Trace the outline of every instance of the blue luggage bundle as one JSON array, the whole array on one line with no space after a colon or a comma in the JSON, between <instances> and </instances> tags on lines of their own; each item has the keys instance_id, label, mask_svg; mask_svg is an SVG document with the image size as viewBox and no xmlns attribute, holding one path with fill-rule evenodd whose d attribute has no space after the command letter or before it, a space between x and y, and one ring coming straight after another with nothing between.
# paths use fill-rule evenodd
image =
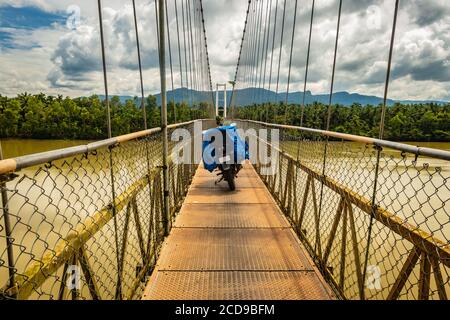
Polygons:
<instances>
[{"instance_id":1,"label":"blue luggage bundle","mask_svg":"<svg viewBox=\"0 0 450 320\"><path fill-rule=\"evenodd\" d=\"M227 141L227 145L232 143L234 141L234 149L231 153L230 150L226 150L226 154L230 156L231 163L236 164L240 164L244 161L249 158L248 144L239 136L237 129L235 125L231 125L229 126L223 126L207 130L203 132L202 157L204 163L204 167L210 172L212 172L219 166L219 159L223 156L221 155L216 156L215 144L214 143L215 137L221 135Z\"/></svg>"}]
</instances>

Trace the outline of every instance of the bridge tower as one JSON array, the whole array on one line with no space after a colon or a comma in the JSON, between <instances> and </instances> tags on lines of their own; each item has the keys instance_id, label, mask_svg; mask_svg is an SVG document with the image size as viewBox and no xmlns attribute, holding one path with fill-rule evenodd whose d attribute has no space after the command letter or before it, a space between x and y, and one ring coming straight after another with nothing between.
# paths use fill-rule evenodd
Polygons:
<instances>
[{"instance_id":1,"label":"bridge tower","mask_svg":"<svg viewBox=\"0 0 450 320\"><path fill-rule=\"evenodd\" d=\"M227 116L227 87L226 83L224 84L218 84L220 83L216 84L216 116L220 116L219 103L219 96L220 90L222 87L223 91L223 117L226 118Z\"/></svg>"}]
</instances>

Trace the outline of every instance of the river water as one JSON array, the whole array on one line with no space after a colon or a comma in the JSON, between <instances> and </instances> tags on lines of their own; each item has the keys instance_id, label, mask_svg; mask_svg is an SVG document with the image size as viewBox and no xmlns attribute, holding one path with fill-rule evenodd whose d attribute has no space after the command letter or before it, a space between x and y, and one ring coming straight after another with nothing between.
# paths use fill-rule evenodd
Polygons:
<instances>
[{"instance_id":1,"label":"river water","mask_svg":"<svg viewBox=\"0 0 450 320\"><path fill-rule=\"evenodd\" d=\"M49 140L27 139L5 139L0 141L3 148L3 152L4 158L11 158L30 154L42 152L81 145L91 142L86 140Z\"/></svg>"}]
</instances>

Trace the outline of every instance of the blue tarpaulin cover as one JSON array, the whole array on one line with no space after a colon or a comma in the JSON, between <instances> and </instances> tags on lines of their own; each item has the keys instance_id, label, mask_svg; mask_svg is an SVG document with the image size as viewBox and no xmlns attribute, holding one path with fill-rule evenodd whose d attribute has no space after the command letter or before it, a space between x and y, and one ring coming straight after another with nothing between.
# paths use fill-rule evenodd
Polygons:
<instances>
[{"instance_id":1,"label":"blue tarpaulin cover","mask_svg":"<svg viewBox=\"0 0 450 320\"><path fill-rule=\"evenodd\" d=\"M239 135L236 126L233 125L229 126L224 126L211 129L207 130L203 132L203 139L202 150L204 166L208 171L213 172L218 166L218 159L223 155L216 157L215 152L215 144L213 143L218 135L223 137L223 133L225 133L226 139L230 145L233 140L234 142L234 151L227 150L227 155L230 155L231 159L231 164L241 164L244 160L249 159L248 145Z\"/></svg>"}]
</instances>

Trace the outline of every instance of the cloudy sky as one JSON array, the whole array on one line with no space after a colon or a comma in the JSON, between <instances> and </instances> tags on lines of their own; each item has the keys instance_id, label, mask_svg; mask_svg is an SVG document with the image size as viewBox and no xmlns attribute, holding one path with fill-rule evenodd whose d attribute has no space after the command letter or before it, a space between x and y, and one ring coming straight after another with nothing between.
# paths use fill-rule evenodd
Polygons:
<instances>
[{"instance_id":1,"label":"cloudy sky","mask_svg":"<svg viewBox=\"0 0 450 320\"><path fill-rule=\"evenodd\" d=\"M101 61L96 1L88 0L0 0L0 94L12 96L25 91L33 93L41 92L74 96L102 93ZM400 10L393 65L393 77L389 97L396 99L436 99L450 101L450 2L446 0L402 0ZM336 91L345 91L382 96L394 6L394 0L344 0L341 33L336 78ZM110 87L111 94L134 95L139 92L139 82L132 15L131 0L103 0L104 23ZM244 0L203 0L213 83L233 80L248 2ZM316 0L316 12L314 24L308 89L315 93L325 93L329 91L338 5L338 0ZM144 81L146 93L159 92L159 84L155 16L153 0L136 0L141 41L144 70ZM298 0L297 22L295 26L293 65L290 92L302 90L305 69L307 38L309 27L311 0ZM286 27L281 55L280 91L285 91L288 69L290 40L293 28L294 0L287 0ZM174 10L174 0L168 0L170 29L173 36L176 30ZM274 54L278 57L281 36L277 33ZM175 76L175 85L180 82L177 62L174 60ZM283 0L279 0L278 28L281 29L281 12ZM272 24L263 23L262 32L273 27L274 13L272 9ZM277 0L271 0L273 10ZM180 8L182 0L177 0ZM266 58L271 59L270 51Z\"/></svg>"}]
</instances>

